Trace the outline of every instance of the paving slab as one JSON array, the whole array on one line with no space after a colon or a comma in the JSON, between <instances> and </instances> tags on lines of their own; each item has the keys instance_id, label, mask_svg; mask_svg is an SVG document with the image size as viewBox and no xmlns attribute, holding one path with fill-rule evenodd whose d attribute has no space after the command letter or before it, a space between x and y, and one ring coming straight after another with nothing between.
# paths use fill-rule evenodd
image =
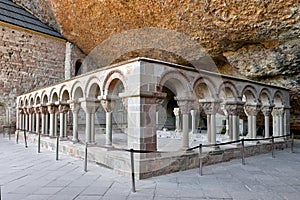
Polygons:
<instances>
[{"instance_id":1,"label":"paving slab","mask_svg":"<svg viewBox=\"0 0 300 200\"><path fill-rule=\"evenodd\" d=\"M88 163L88 172L84 172L83 167L83 160L65 155L61 153L58 161L55 160L55 153L47 150L42 150L42 153L38 154L36 146L29 144L29 148L25 148L23 144L15 144L14 142L0 136L0 172L1 200L73 200L102 200L106 199L129 200L149 199L154 200L174 200L172 199L189 200L215 199L222 200L251 200L255 199L268 200L298 200L300 195L300 141L295 141L295 153L290 153L290 149L280 150L275 150L275 158L271 158L271 153L246 158L246 165L242 165L239 159L228 162L203 167L203 176L199 176L199 169L194 169L175 173L163 176L155 177L149 179L136 181L136 194L131 191L131 178L113 173L110 169L105 168L94 163Z\"/></svg>"}]
</instances>

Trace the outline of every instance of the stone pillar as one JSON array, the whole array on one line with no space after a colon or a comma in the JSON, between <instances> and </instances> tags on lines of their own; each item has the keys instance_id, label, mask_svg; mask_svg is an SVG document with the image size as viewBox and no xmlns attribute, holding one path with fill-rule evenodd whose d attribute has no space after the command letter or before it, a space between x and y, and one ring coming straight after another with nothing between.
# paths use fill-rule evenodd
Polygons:
<instances>
[{"instance_id":1,"label":"stone pillar","mask_svg":"<svg viewBox=\"0 0 300 200\"><path fill-rule=\"evenodd\" d=\"M196 133L196 120L197 110L192 110L190 111L192 118L192 131L190 132L195 133Z\"/></svg>"},{"instance_id":2,"label":"stone pillar","mask_svg":"<svg viewBox=\"0 0 300 200\"><path fill-rule=\"evenodd\" d=\"M180 109L179 108L175 108L174 107L173 112L175 116L175 125L176 129L175 130L176 132L180 132L181 131L180 122Z\"/></svg>"},{"instance_id":3,"label":"stone pillar","mask_svg":"<svg viewBox=\"0 0 300 200\"><path fill-rule=\"evenodd\" d=\"M212 144L216 144L216 120L215 116L220 106L219 102L217 101L206 101L200 100L199 102L201 107L202 107L207 116L207 122L208 138L208 142Z\"/></svg>"},{"instance_id":4,"label":"stone pillar","mask_svg":"<svg viewBox=\"0 0 300 200\"><path fill-rule=\"evenodd\" d=\"M57 112L57 108L56 105L52 104L48 105L48 110L50 117L49 116L50 121L49 132L49 136L53 136L51 137L55 136L55 115L56 117L55 113Z\"/></svg>"},{"instance_id":5,"label":"stone pillar","mask_svg":"<svg viewBox=\"0 0 300 200\"><path fill-rule=\"evenodd\" d=\"M278 113L279 125L279 136L283 136L284 134L284 112L285 112L283 107L282 107L278 109Z\"/></svg>"},{"instance_id":6,"label":"stone pillar","mask_svg":"<svg viewBox=\"0 0 300 200\"><path fill-rule=\"evenodd\" d=\"M114 106L115 101L110 97L105 96L104 99L101 100L101 104L106 113L106 140L105 144L109 146L113 145L112 144L112 113Z\"/></svg>"},{"instance_id":7,"label":"stone pillar","mask_svg":"<svg viewBox=\"0 0 300 200\"><path fill-rule=\"evenodd\" d=\"M229 121L229 128L231 136L230 137L231 140L234 141L239 139L240 130L239 129L239 116L241 116L242 115L244 111L243 107L244 103L240 101L227 101L222 104L222 109L226 115L227 112Z\"/></svg>"},{"instance_id":8,"label":"stone pillar","mask_svg":"<svg viewBox=\"0 0 300 200\"><path fill-rule=\"evenodd\" d=\"M27 132L29 130L28 123L29 118L28 120L28 118L29 114L27 108L25 108L24 111L24 119L25 117L24 122L24 128Z\"/></svg>"},{"instance_id":9,"label":"stone pillar","mask_svg":"<svg viewBox=\"0 0 300 200\"><path fill-rule=\"evenodd\" d=\"M73 142L77 142L79 141L78 134L78 115L80 108L80 107L79 103L78 103L74 101L70 101L70 106L73 116L73 136L72 140Z\"/></svg>"},{"instance_id":10,"label":"stone pillar","mask_svg":"<svg viewBox=\"0 0 300 200\"><path fill-rule=\"evenodd\" d=\"M248 137L252 138L256 138L256 133L257 135L256 128L256 116L258 113L260 109L260 105L256 103L252 103L254 104L246 104L244 108L245 112L248 117Z\"/></svg>"},{"instance_id":11,"label":"stone pillar","mask_svg":"<svg viewBox=\"0 0 300 200\"><path fill-rule=\"evenodd\" d=\"M177 100L177 103L180 109L180 111L182 115L182 150L187 150L189 147L189 115L193 105L194 101L195 100L189 99L180 98L176 97L175 100Z\"/></svg>"},{"instance_id":12,"label":"stone pillar","mask_svg":"<svg viewBox=\"0 0 300 200\"><path fill-rule=\"evenodd\" d=\"M67 104L61 104L58 106L58 110L60 117L60 130L59 135L61 138L66 137L66 118L65 116L68 111L68 109L69 109Z\"/></svg>"},{"instance_id":13,"label":"stone pillar","mask_svg":"<svg viewBox=\"0 0 300 200\"><path fill-rule=\"evenodd\" d=\"M41 132L43 134L47 134L47 130L46 125L47 127L47 120L46 122L48 114L48 110L46 106L41 106L40 109L42 117L42 123L41 121L42 125Z\"/></svg>"},{"instance_id":14,"label":"stone pillar","mask_svg":"<svg viewBox=\"0 0 300 200\"><path fill-rule=\"evenodd\" d=\"M94 99L86 99L81 101L81 106L85 112L86 114L86 127L85 131L86 137L86 142L89 143L94 143L95 141L94 121L94 117L93 116L97 110L98 109L99 101L100 100Z\"/></svg>"},{"instance_id":15,"label":"stone pillar","mask_svg":"<svg viewBox=\"0 0 300 200\"><path fill-rule=\"evenodd\" d=\"M263 106L261 109L264 115L264 119L265 133L265 138L269 138L270 136L270 128L269 130L270 126L269 122L270 118L269 117L271 113L271 109L270 106Z\"/></svg>"},{"instance_id":16,"label":"stone pillar","mask_svg":"<svg viewBox=\"0 0 300 200\"><path fill-rule=\"evenodd\" d=\"M273 122L273 136L280 136L280 120L279 122L280 108L278 107L274 107L271 114L272 114Z\"/></svg>"},{"instance_id":17,"label":"stone pillar","mask_svg":"<svg viewBox=\"0 0 300 200\"><path fill-rule=\"evenodd\" d=\"M20 108L18 108L19 114L19 129L24 129L24 125L23 127L24 123L24 109Z\"/></svg>"},{"instance_id":18,"label":"stone pillar","mask_svg":"<svg viewBox=\"0 0 300 200\"><path fill-rule=\"evenodd\" d=\"M40 107L35 107L34 110L35 110L36 120L36 125L35 123L36 127L35 130L38 134L40 131L40 116L41 110L40 112Z\"/></svg>"}]
</instances>

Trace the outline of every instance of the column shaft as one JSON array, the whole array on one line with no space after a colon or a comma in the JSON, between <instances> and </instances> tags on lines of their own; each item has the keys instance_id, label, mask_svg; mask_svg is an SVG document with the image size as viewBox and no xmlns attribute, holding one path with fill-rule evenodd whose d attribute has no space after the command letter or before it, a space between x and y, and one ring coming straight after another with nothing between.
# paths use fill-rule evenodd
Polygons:
<instances>
[{"instance_id":1,"label":"column shaft","mask_svg":"<svg viewBox=\"0 0 300 200\"><path fill-rule=\"evenodd\" d=\"M217 115L213 114L211 116L211 142L212 144L216 144L216 116Z\"/></svg>"},{"instance_id":2,"label":"column shaft","mask_svg":"<svg viewBox=\"0 0 300 200\"><path fill-rule=\"evenodd\" d=\"M252 117L252 138L256 138L257 133L256 128L256 117L254 114Z\"/></svg>"},{"instance_id":3,"label":"column shaft","mask_svg":"<svg viewBox=\"0 0 300 200\"><path fill-rule=\"evenodd\" d=\"M189 122L188 118L189 120L188 116L189 118L188 114L183 114L182 117L183 120L181 121L183 122L182 125L183 130L182 135L183 133L182 138L182 148L184 149L188 149L189 147L189 139L188 126Z\"/></svg>"},{"instance_id":4,"label":"column shaft","mask_svg":"<svg viewBox=\"0 0 300 200\"><path fill-rule=\"evenodd\" d=\"M270 135L269 131L270 133L269 128L269 116L266 115L264 118L265 122L265 138L271 137L270 136Z\"/></svg>"},{"instance_id":5,"label":"column shaft","mask_svg":"<svg viewBox=\"0 0 300 200\"><path fill-rule=\"evenodd\" d=\"M38 113L36 113L36 132L39 133L40 131L40 114Z\"/></svg>"},{"instance_id":6,"label":"column shaft","mask_svg":"<svg viewBox=\"0 0 300 200\"><path fill-rule=\"evenodd\" d=\"M209 113L207 116L207 140L210 145L211 142L211 116Z\"/></svg>"},{"instance_id":7,"label":"column shaft","mask_svg":"<svg viewBox=\"0 0 300 200\"><path fill-rule=\"evenodd\" d=\"M112 145L112 112L106 112L106 145Z\"/></svg>"}]
</instances>

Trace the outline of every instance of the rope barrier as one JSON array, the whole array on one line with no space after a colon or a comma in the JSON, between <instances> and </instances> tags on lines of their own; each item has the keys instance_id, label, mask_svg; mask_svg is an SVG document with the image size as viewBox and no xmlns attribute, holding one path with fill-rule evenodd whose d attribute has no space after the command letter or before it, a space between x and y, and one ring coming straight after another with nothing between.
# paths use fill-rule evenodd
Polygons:
<instances>
[{"instance_id":1,"label":"rope barrier","mask_svg":"<svg viewBox=\"0 0 300 200\"><path fill-rule=\"evenodd\" d=\"M241 143L242 144L240 149L241 153L242 161L242 165L245 165L245 141L250 141L248 142L254 141L271 140L272 148L272 157L275 158L274 151L274 139L279 138L284 138L291 137L292 140L291 145L291 151L293 154L294 138L294 134L287 134L289 135L279 136L274 136L267 138L255 138L257 139L243 138L238 140L221 143L211 144L206 144L204 145L201 143L198 145L191 148L187 149L187 151L191 151L197 149L198 147L199 151L199 175L202 176L203 174L203 161L202 148L205 147L217 147L225 145L237 143ZM136 192L135 180L134 161L134 153L172 153L170 152L142 150L130 149L128 149L112 148L114 147L110 148L115 151L123 151L130 152L131 170L132 188L132 192ZM56 160L58 160L59 156L59 145L60 137L58 136L51 136L35 132L28 132L30 133L37 134L38 136L38 152L40 152L40 137L42 136L46 136L53 139L56 139ZM98 145L94 144L90 144L86 142L85 141L84 160L84 171L87 172L88 158L88 147L105 147ZM26 130L24 129L16 129L19 130L24 131L25 147L27 148ZM18 142L18 136L19 132L18 130L17 137L17 144ZM66 140L61 139L61 141L66 141L69 139L64 139ZM1 200L1 194L0 195L0 200ZM0 191L1 193L1 188L0 187Z\"/></svg>"}]
</instances>

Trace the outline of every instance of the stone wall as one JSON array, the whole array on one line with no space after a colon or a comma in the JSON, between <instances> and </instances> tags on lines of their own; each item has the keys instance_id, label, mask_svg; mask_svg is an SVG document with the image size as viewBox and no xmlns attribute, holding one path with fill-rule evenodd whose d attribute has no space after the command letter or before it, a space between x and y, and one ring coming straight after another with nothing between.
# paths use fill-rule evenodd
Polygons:
<instances>
[{"instance_id":1,"label":"stone wall","mask_svg":"<svg viewBox=\"0 0 300 200\"><path fill-rule=\"evenodd\" d=\"M34 33L0 24L0 95L0 103L10 111L10 123L16 122L15 116L16 98L17 96L35 89L39 88L62 81L64 77L65 45L65 41L59 40ZM1 117L0 126L4 123Z\"/></svg>"}]
</instances>

